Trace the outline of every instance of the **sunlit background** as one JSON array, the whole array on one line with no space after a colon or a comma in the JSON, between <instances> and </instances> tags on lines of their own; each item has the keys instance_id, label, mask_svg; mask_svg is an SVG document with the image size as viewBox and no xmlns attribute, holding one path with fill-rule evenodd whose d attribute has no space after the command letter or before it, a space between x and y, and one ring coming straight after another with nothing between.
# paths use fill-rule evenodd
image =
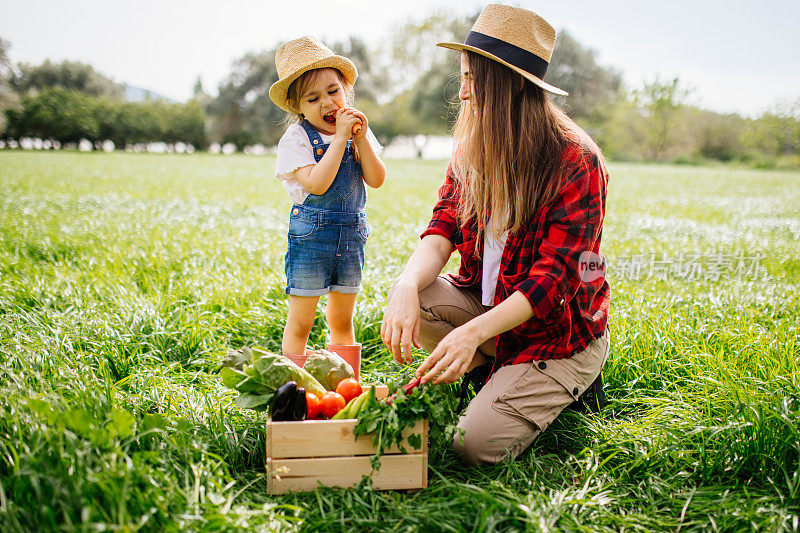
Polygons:
<instances>
[{"instance_id":1,"label":"sunlit background","mask_svg":"<svg viewBox=\"0 0 800 533\"><path fill-rule=\"evenodd\" d=\"M357 87L357 105L369 114L371 126L384 144L395 142L395 156L446 157L446 143L435 147L435 137L446 135L451 121L456 54L433 46L438 40L462 40L485 3L476 1L412 0L390 4L363 0L286 2L159 2L115 3L81 0L74 2L2 2L0 21L2 48L0 107L13 113L0 117L0 132L13 143L23 137L73 145L86 138L94 147L109 139L120 149L159 141L199 149L264 152L280 138L282 113L266 98L266 89L275 80L274 51L280 42L306 34L315 36L356 62L361 74ZM682 161L707 160L786 161L799 152L800 80L796 51L800 48L800 34L796 30L800 4L793 0L753 1L598 2L571 0L555 2L513 2L540 14L555 26L560 35L547 80L571 92L571 97L558 102L595 137L608 156L619 159ZM94 109L94 115L117 118L113 124L82 124L62 132L41 126L56 119L13 114L25 108L24 96L37 95L51 85L110 100L98 108L97 101L76 103ZM142 115L170 117L179 124L144 127ZM62 109L71 95L57 94L38 102L59 101ZM120 102L159 101L163 106L126 106ZM119 132L124 116L131 125Z\"/></svg>"}]
</instances>

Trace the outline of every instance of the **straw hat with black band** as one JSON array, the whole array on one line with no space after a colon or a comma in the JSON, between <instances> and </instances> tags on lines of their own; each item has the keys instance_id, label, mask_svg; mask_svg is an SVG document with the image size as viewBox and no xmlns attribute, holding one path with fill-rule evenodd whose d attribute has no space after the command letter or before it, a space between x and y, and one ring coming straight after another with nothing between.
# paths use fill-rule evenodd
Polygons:
<instances>
[{"instance_id":1,"label":"straw hat with black band","mask_svg":"<svg viewBox=\"0 0 800 533\"><path fill-rule=\"evenodd\" d=\"M297 111L289 106L287 93L291 84L305 72L313 69L332 68L339 70L350 85L354 84L358 75L355 65L347 58L337 55L321 42L311 37L305 36L282 44L276 51L275 62L279 80L270 87L269 94L272 101L282 109L291 113Z\"/></svg>"},{"instance_id":2,"label":"straw hat with black band","mask_svg":"<svg viewBox=\"0 0 800 533\"><path fill-rule=\"evenodd\" d=\"M484 8L463 43L441 42L436 45L455 50L467 50L496 61L513 70L544 90L557 95L566 96L568 93L543 81L552 56L556 35L555 29L542 18L529 10L505 5L491 4Z\"/></svg>"}]
</instances>

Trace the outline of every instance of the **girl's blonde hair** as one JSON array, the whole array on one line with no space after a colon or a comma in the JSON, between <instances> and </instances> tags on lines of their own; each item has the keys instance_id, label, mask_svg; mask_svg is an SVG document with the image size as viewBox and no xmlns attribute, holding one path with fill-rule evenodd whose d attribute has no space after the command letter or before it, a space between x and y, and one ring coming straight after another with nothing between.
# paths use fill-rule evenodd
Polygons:
<instances>
[{"instance_id":1,"label":"girl's blonde hair","mask_svg":"<svg viewBox=\"0 0 800 533\"><path fill-rule=\"evenodd\" d=\"M542 89L497 62L471 52L461 52L467 54L469 74L473 81L470 99L462 102L454 129L455 146L454 159L455 173L462 186L460 213L462 224L476 219L479 243L486 229L498 239L505 230L513 234L532 222L538 211L548 205L559 194L563 181L564 167L562 156L570 139L578 138L596 148L593 142L568 116L551 102Z\"/></svg>"}]
</instances>

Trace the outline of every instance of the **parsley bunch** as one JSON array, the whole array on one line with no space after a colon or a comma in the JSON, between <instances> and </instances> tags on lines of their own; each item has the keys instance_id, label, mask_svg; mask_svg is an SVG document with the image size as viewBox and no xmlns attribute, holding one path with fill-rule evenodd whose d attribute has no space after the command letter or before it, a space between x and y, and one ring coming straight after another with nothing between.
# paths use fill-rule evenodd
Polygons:
<instances>
[{"instance_id":1,"label":"parsley bunch","mask_svg":"<svg viewBox=\"0 0 800 533\"><path fill-rule=\"evenodd\" d=\"M382 400L372 400L365 405L360 412L358 421L353 432L356 438L361 435L372 434L372 441L378 451L371 458L371 463L374 470L380 469L380 456L395 444L404 453L408 453L403 444L403 431L414 426L417 421L424 418L428 418L430 437L433 442L442 439L451 443L453 438L460 430L456 427L451 386L423 384L406 393L401 385L414 377L405 371L389 385L389 396L395 395L390 401ZM408 437L408 443L415 449L419 450L422 446L422 435L413 434Z\"/></svg>"}]
</instances>

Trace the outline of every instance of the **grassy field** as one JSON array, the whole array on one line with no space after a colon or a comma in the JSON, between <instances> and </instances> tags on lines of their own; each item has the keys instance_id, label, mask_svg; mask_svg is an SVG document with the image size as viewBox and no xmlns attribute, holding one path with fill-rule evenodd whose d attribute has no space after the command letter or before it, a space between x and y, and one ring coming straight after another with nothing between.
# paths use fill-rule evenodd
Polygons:
<instances>
[{"instance_id":1,"label":"grassy field","mask_svg":"<svg viewBox=\"0 0 800 533\"><path fill-rule=\"evenodd\" d=\"M612 164L603 247L612 286L612 351L604 372L610 404L599 416L566 413L517 461L479 469L462 467L444 442L431 442L429 489L413 493L320 489L312 493L270 497L265 492L263 415L237 410L215 374L221 350L256 343L278 350L287 306L282 269L289 200L273 176L274 158L249 157L5 152L0 158L0 531L61 530L141 530L495 531L590 531L799 530L800 508L800 173L757 171L732 168ZM363 374L375 381L398 371L378 339L386 288L400 271L426 223L447 162L389 162L387 185L370 193L368 205L372 231L356 321L357 335L365 346ZM324 313L319 313L311 343L324 343Z\"/></svg>"}]
</instances>

